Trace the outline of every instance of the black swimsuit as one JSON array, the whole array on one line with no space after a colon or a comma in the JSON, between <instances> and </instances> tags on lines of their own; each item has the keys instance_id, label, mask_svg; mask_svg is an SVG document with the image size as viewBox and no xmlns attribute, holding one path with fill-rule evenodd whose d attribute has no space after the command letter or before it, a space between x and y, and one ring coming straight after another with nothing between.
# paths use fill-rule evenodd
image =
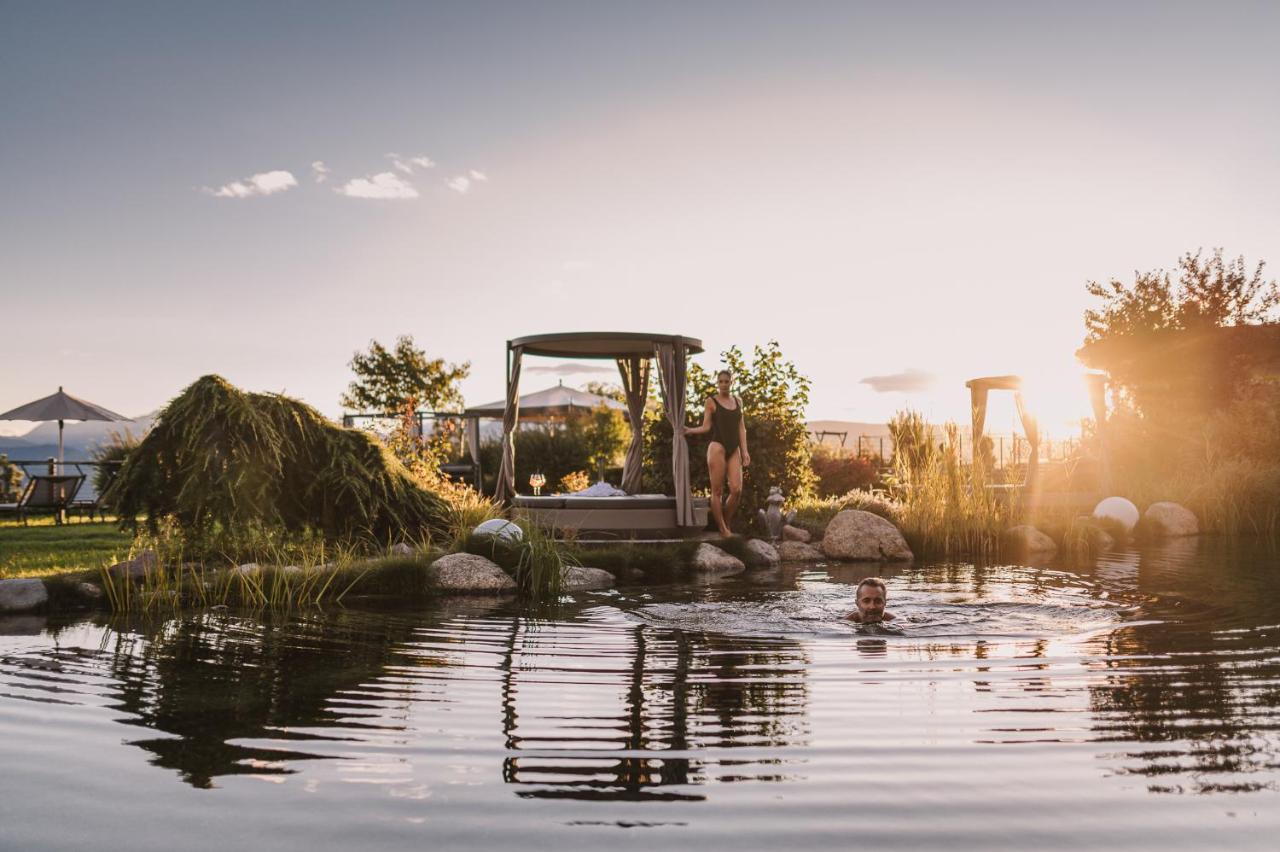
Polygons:
<instances>
[{"instance_id":1,"label":"black swimsuit","mask_svg":"<svg viewBox=\"0 0 1280 852\"><path fill-rule=\"evenodd\" d=\"M738 451L740 445L741 401L734 397L737 407L733 409L728 409L721 406L715 396L711 398L714 405L712 416L712 426L710 434L710 441L719 443L723 446L726 460L732 457L734 453Z\"/></svg>"}]
</instances>

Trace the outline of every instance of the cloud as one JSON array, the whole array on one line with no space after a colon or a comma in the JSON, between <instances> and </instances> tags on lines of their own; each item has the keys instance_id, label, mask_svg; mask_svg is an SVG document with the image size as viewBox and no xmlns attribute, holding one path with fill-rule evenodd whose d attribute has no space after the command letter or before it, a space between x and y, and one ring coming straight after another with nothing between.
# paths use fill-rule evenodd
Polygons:
<instances>
[{"instance_id":1,"label":"cloud","mask_svg":"<svg viewBox=\"0 0 1280 852\"><path fill-rule=\"evenodd\" d=\"M411 174L417 169L427 169L434 168L436 164L430 157L423 155L408 157L402 157L398 154L393 153L389 153L385 157L392 162L393 167L406 174Z\"/></svg>"},{"instance_id":2,"label":"cloud","mask_svg":"<svg viewBox=\"0 0 1280 852\"><path fill-rule=\"evenodd\" d=\"M363 178L356 178L339 187L335 191L347 197L367 199L410 199L417 198L419 194L415 188L393 172L387 171Z\"/></svg>"},{"instance_id":3,"label":"cloud","mask_svg":"<svg viewBox=\"0 0 1280 852\"><path fill-rule=\"evenodd\" d=\"M315 182L322 183L327 179L330 169L325 165L323 161L317 160L311 164Z\"/></svg>"},{"instance_id":4,"label":"cloud","mask_svg":"<svg viewBox=\"0 0 1280 852\"><path fill-rule=\"evenodd\" d=\"M591 264L589 261L577 260L567 260L562 263L561 267L563 271L581 271L591 268Z\"/></svg>"},{"instance_id":5,"label":"cloud","mask_svg":"<svg viewBox=\"0 0 1280 852\"><path fill-rule=\"evenodd\" d=\"M469 171L469 175L474 181L487 182L488 178L486 174L480 171L473 169Z\"/></svg>"},{"instance_id":6,"label":"cloud","mask_svg":"<svg viewBox=\"0 0 1280 852\"><path fill-rule=\"evenodd\" d=\"M618 375L616 366L591 365L568 362L552 365L533 365L523 368L532 373L548 373L563 376L590 374L605 374Z\"/></svg>"},{"instance_id":7,"label":"cloud","mask_svg":"<svg viewBox=\"0 0 1280 852\"><path fill-rule=\"evenodd\" d=\"M283 170L275 170L268 172L254 174L250 177L228 183L216 189L206 188L206 191L217 197L226 198L243 198L269 195L296 187L298 182L291 172Z\"/></svg>"},{"instance_id":8,"label":"cloud","mask_svg":"<svg viewBox=\"0 0 1280 852\"><path fill-rule=\"evenodd\" d=\"M445 185L449 188L460 194L465 194L469 191L472 182L471 179L463 175L459 175L445 181Z\"/></svg>"},{"instance_id":9,"label":"cloud","mask_svg":"<svg viewBox=\"0 0 1280 852\"><path fill-rule=\"evenodd\" d=\"M869 385L876 393L884 393L897 392L906 393L923 391L929 388L935 383L936 379L934 375L918 369L910 368L901 373L879 376L872 376L861 379L859 383Z\"/></svg>"}]
</instances>

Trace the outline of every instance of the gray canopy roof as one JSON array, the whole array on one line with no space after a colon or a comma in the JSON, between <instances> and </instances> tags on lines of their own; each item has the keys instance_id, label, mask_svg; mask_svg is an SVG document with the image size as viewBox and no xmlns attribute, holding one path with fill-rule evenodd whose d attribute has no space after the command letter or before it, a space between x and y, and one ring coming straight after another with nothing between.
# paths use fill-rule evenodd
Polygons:
<instances>
[{"instance_id":1,"label":"gray canopy roof","mask_svg":"<svg viewBox=\"0 0 1280 852\"><path fill-rule=\"evenodd\" d=\"M68 395L60 387L57 393L15 408L0 415L0 420L54 421L73 420L86 421L90 420L107 421L129 420L133 418L118 414L95 404Z\"/></svg>"},{"instance_id":2,"label":"gray canopy roof","mask_svg":"<svg viewBox=\"0 0 1280 852\"><path fill-rule=\"evenodd\" d=\"M566 415L573 411L588 411L603 404L610 409L619 411L626 415L627 405L610 398L561 385L520 396L519 407L521 417L536 418L540 416ZM465 413L469 415L502 418L506 405L505 399L468 408Z\"/></svg>"},{"instance_id":3,"label":"gray canopy roof","mask_svg":"<svg viewBox=\"0 0 1280 852\"><path fill-rule=\"evenodd\" d=\"M687 354L697 354L703 351L701 340L681 336L630 332L573 332L525 336L508 341L508 348L520 348L528 355L569 358L591 358L612 359L632 356L653 357L655 344L664 343L674 345L678 342L683 344Z\"/></svg>"}]
</instances>

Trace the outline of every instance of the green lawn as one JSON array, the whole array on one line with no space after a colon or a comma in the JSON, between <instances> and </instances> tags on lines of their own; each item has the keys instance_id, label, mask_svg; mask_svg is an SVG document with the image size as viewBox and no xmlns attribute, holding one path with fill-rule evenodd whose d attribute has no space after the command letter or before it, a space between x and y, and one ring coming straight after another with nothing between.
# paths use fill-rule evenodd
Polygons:
<instances>
[{"instance_id":1,"label":"green lawn","mask_svg":"<svg viewBox=\"0 0 1280 852\"><path fill-rule=\"evenodd\" d=\"M97 569L125 558L132 540L131 535L121 532L112 519L105 522L87 522L75 521L55 526L52 518L32 518L25 527L19 522L7 519L0 522L0 579L29 576L37 576Z\"/></svg>"}]
</instances>

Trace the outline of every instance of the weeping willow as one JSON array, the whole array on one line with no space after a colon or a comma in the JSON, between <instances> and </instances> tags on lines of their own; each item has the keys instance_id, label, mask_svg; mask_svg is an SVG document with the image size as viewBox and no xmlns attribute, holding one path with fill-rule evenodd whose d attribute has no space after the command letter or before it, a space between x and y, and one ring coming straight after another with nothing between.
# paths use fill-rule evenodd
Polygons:
<instances>
[{"instance_id":1,"label":"weeping willow","mask_svg":"<svg viewBox=\"0 0 1280 852\"><path fill-rule=\"evenodd\" d=\"M210 374L190 385L162 411L152 429L127 459L110 491L123 523L136 529L140 515L151 525L170 515L192 534L231 533L248 529L278 529L288 532L317 531L334 538L366 537L381 540L422 537L424 533L441 527L445 511L443 500L425 488L371 435L333 425L310 406L282 395L247 393Z\"/></svg>"}]
</instances>

